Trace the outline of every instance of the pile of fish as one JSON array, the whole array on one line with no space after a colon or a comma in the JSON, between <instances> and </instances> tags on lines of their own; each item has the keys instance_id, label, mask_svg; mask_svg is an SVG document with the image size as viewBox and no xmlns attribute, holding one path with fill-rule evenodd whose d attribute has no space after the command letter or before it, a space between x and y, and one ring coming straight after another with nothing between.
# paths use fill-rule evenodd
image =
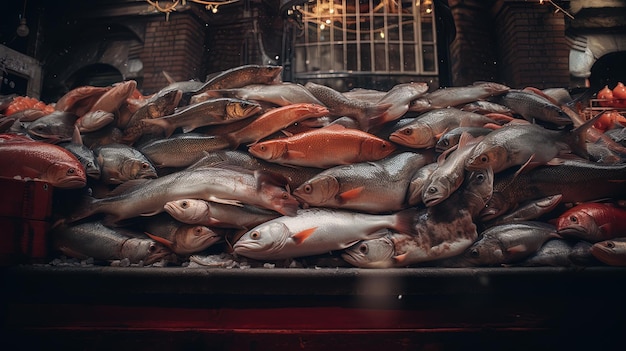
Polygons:
<instances>
[{"instance_id":1,"label":"pile of fish","mask_svg":"<svg viewBox=\"0 0 626 351\"><path fill-rule=\"evenodd\" d=\"M54 112L26 109L0 117L0 177L42 180L55 187L54 225L48 236L56 253L74 258L106 263L121 259L134 264L190 264L217 266L213 257L283 266L323 265L370 268L408 267L545 266L626 265L626 161L626 133L620 119L602 130L595 127L603 112L586 119L566 89L516 89L490 82L432 90L424 82L400 83L388 91L356 89L343 93L321 84L282 82L280 66L245 65L216 73L206 81L173 82L153 95L143 96L132 79L107 87L84 86L73 89L54 104ZM0 100L0 113L11 104L10 96Z\"/></svg>"}]
</instances>

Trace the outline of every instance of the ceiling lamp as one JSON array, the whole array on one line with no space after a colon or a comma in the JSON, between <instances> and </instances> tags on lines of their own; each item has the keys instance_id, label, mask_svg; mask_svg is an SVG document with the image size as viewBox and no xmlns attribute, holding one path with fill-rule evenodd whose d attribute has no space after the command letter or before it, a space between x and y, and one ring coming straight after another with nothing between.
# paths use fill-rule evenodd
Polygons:
<instances>
[{"instance_id":1,"label":"ceiling lamp","mask_svg":"<svg viewBox=\"0 0 626 351\"><path fill-rule=\"evenodd\" d=\"M186 5L187 1L200 4L205 6L205 8L213 13L217 13L219 5L223 5L237 2L240 0L214 0L210 1L200 0L180 0L162 1L166 4L163 5L162 6L158 0L146 0L154 9L158 11L166 14L166 20L168 20L170 13L177 10L177 6L181 5L182 6Z\"/></svg>"}]
</instances>

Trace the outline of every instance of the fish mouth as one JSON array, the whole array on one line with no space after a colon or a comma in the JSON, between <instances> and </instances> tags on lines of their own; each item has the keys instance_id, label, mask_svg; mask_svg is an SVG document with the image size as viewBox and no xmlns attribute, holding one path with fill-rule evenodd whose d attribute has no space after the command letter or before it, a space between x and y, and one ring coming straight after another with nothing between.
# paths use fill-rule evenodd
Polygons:
<instances>
[{"instance_id":1,"label":"fish mouth","mask_svg":"<svg viewBox=\"0 0 626 351\"><path fill-rule=\"evenodd\" d=\"M59 181L55 186L59 188L72 189L77 188L81 188L86 186L86 179L82 177L68 177Z\"/></svg>"},{"instance_id":2,"label":"fish mouth","mask_svg":"<svg viewBox=\"0 0 626 351\"><path fill-rule=\"evenodd\" d=\"M436 196L432 196L427 198L423 198L422 201L426 207L431 207L436 205L442 202L446 199L446 197L442 195L438 195Z\"/></svg>"},{"instance_id":3,"label":"fish mouth","mask_svg":"<svg viewBox=\"0 0 626 351\"><path fill-rule=\"evenodd\" d=\"M98 170L86 170L86 175L91 178L96 180L100 179L101 175L101 172Z\"/></svg>"},{"instance_id":4,"label":"fish mouth","mask_svg":"<svg viewBox=\"0 0 626 351\"><path fill-rule=\"evenodd\" d=\"M587 231L584 227L580 226L567 226L569 227L564 227L557 230L557 234L567 236L571 236L580 238L586 236L587 232Z\"/></svg>"},{"instance_id":5,"label":"fish mouth","mask_svg":"<svg viewBox=\"0 0 626 351\"><path fill-rule=\"evenodd\" d=\"M248 252L260 251L264 248L260 244L256 242L245 241L243 242L236 242L233 246L233 251L238 254Z\"/></svg>"}]
</instances>

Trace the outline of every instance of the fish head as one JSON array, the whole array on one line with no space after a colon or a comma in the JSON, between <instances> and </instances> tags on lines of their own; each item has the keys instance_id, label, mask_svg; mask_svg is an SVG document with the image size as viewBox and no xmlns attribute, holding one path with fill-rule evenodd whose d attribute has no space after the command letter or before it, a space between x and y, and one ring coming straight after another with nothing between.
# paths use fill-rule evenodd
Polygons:
<instances>
[{"instance_id":1,"label":"fish head","mask_svg":"<svg viewBox=\"0 0 626 351\"><path fill-rule=\"evenodd\" d=\"M487 238L483 237L467 249L462 256L463 260L473 265L478 266L492 265L504 261L504 253L498 242L495 241L494 238L489 237Z\"/></svg>"},{"instance_id":2,"label":"fish head","mask_svg":"<svg viewBox=\"0 0 626 351\"><path fill-rule=\"evenodd\" d=\"M242 100L236 100L226 103L226 110L225 119L233 119L235 120L249 117L257 113L262 109L260 104L254 102Z\"/></svg>"},{"instance_id":3,"label":"fish head","mask_svg":"<svg viewBox=\"0 0 626 351\"><path fill-rule=\"evenodd\" d=\"M333 175L322 175L309 180L301 185L293 191L293 195L297 198L310 205L317 206L327 203L337 196L339 193L340 187L339 182Z\"/></svg>"},{"instance_id":4,"label":"fish head","mask_svg":"<svg viewBox=\"0 0 626 351\"><path fill-rule=\"evenodd\" d=\"M461 134L455 133L446 133L439 138L436 143L435 146L436 151L441 153L445 151L458 144Z\"/></svg>"},{"instance_id":5,"label":"fish head","mask_svg":"<svg viewBox=\"0 0 626 351\"><path fill-rule=\"evenodd\" d=\"M565 237L572 237L582 239L587 239L589 240L595 237L598 237L601 230L594 219L594 217L582 209L575 207L560 215L557 220L557 233Z\"/></svg>"},{"instance_id":6,"label":"fish head","mask_svg":"<svg viewBox=\"0 0 626 351\"><path fill-rule=\"evenodd\" d=\"M300 205L300 202L284 188L277 186L264 186L261 191L261 195L265 203L269 204L269 207L274 210L283 215L290 216L295 216L298 209Z\"/></svg>"},{"instance_id":7,"label":"fish head","mask_svg":"<svg viewBox=\"0 0 626 351\"><path fill-rule=\"evenodd\" d=\"M160 261L164 259L174 261L175 259L175 254L171 249L164 245L151 239L135 238L131 238L125 242L121 250L121 257L128 257L132 263L136 263L140 261L147 265Z\"/></svg>"},{"instance_id":8,"label":"fish head","mask_svg":"<svg viewBox=\"0 0 626 351\"><path fill-rule=\"evenodd\" d=\"M394 263L395 249L394 244L388 236L384 236L379 238L361 241L343 251L342 257L345 261L357 267L364 268L387 268L392 267Z\"/></svg>"},{"instance_id":9,"label":"fish head","mask_svg":"<svg viewBox=\"0 0 626 351\"><path fill-rule=\"evenodd\" d=\"M266 160L270 161L282 158L286 154L288 150L288 146L286 142L282 140L277 140L275 139L254 144L250 146L248 150L254 156Z\"/></svg>"},{"instance_id":10,"label":"fish head","mask_svg":"<svg viewBox=\"0 0 626 351\"><path fill-rule=\"evenodd\" d=\"M599 260L609 265L614 266L624 266L624 261L623 257L626 252L626 239L622 238L615 238L617 239L606 240L595 243L591 246L590 251L593 256Z\"/></svg>"},{"instance_id":11,"label":"fish head","mask_svg":"<svg viewBox=\"0 0 626 351\"><path fill-rule=\"evenodd\" d=\"M206 226L196 225L183 225L175 232L174 250L177 254L186 255L204 250L222 239L221 236Z\"/></svg>"},{"instance_id":12,"label":"fish head","mask_svg":"<svg viewBox=\"0 0 626 351\"><path fill-rule=\"evenodd\" d=\"M504 197L502 193L496 191L487 202L478 215L481 221L486 222L494 219L504 214L511 208L513 204Z\"/></svg>"},{"instance_id":13,"label":"fish head","mask_svg":"<svg viewBox=\"0 0 626 351\"><path fill-rule=\"evenodd\" d=\"M191 224L198 223L210 215L209 207L206 201L198 199L182 199L178 200L170 201L164 205L164 210L174 218L179 221Z\"/></svg>"},{"instance_id":14,"label":"fish head","mask_svg":"<svg viewBox=\"0 0 626 351\"><path fill-rule=\"evenodd\" d=\"M308 103L303 105L307 111L307 115L309 115L312 117L322 117L328 115L330 112L327 107L318 104Z\"/></svg>"},{"instance_id":15,"label":"fish head","mask_svg":"<svg viewBox=\"0 0 626 351\"><path fill-rule=\"evenodd\" d=\"M473 170L484 169L490 167L495 171L502 170L505 163L506 163L508 154L505 147L498 145L491 145L488 143L479 142L474 148L466 163L466 170Z\"/></svg>"},{"instance_id":16,"label":"fish head","mask_svg":"<svg viewBox=\"0 0 626 351\"><path fill-rule=\"evenodd\" d=\"M433 147L436 142L435 134L430 126L426 124L413 124L399 129L390 135L389 140L401 145L414 148L426 148Z\"/></svg>"},{"instance_id":17,"label":"fish head","mask_svg":"<svg viewBox=\"0 0 626 351\"><path fill-rule=\"evenodd\" d=\"M123 161L120 167L119 173L121 181L136 179L140 179L157 178L157 173L155 168L149 161L140 159L128 159Z\"/></svg>"},{"instance_id":18,"label":"fish head","mask_svg":"<svg viewBox=\"0 0 626 351\"><path fill-rule=\"evenodd\" d=\"M410 182L408 190L408 199L410 205L414 205L418 204L422 202L422 198L423 190L429 180L431 175L437 167L437 163L430 163L420 168L414 175Z\"/></svg>"},{"instance_id":19,"label":"fish head","mask_svg":"<svg viewBox=\"0 0 626 351\"><path fill-rule=\"evenodd\" d=\"M487 204L493 195L493 186L494 174L492 169L488 167L489 168L468 172L466 183L467 184L463 192L463 195L467 203L468 210L472 213L472 217L477 216L484 208L485 210Z\"/></svg>"},{"instance_id":20,"label":"fish head","mask_svg":"<svg viewBox=\"0 0 626 351\"><path fill-rule=\"evenodd\" d=\"M422 197L422 201L424 205L428 207L433 206L440 203L450 196L452 190L457 188L452 185L453 180L448 177L443 176L443 177L432 178L423 188Z\"/></svg>"},{"instance_id":21,"label":"fish head","mask_svg":"<svg viewBox=\"0 0 626 351\"><path fill-rule=\"evenodd\" d=\"M76 163L60 162L51 163L42 175L42 180L43 180L51 184L55 187L69 189L75 189L84 187L86 184L86 174L83 166L77 161Z\"/></svg>"},{"instance_id":22,"label":"fish head","mask_svg":"<svg viewBox=\"0 0 626 351\"><path fill-rule=\"evenodd\" d=\"M246 233L232 246L235 254L255 259L270 259L275 254L280 252L285 246L291 235L289 228L283 223L276 221L269 221L254 228Z\"/></svg>"},{"instance_id":23,"label":"fish head","mask_svg":"<svg viewBox=\"0 0 626 351\"><path fill-rule=\"evenodd\" d=\"M376 138L368 138L361 143L360 151L362 155L367 155L369 159L375 160L379 160L384 158L388 156L396 150L396 146L392 143L388 141L382 139Z\"/></svg>"}]
</instances>

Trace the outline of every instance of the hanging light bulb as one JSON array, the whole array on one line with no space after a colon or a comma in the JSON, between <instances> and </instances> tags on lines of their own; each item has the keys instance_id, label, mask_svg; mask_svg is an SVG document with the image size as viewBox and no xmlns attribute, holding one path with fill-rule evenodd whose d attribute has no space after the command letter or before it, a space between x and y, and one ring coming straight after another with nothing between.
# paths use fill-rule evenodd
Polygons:
<instances>
[{"instance_id":1,"label":"hanging light bulb","mask_svg":"<svg viewBox=\"0 0 626 351\"><path fill-rule=\"evenodd\" d=\"M29 28L26 23L25 15L26 5L26 0L24 2L23 12L20 18L20 23L17 28L16 30L16 34L20 37L24 37L28 36L29 32Z\"/></svg>"}]
</instances>

